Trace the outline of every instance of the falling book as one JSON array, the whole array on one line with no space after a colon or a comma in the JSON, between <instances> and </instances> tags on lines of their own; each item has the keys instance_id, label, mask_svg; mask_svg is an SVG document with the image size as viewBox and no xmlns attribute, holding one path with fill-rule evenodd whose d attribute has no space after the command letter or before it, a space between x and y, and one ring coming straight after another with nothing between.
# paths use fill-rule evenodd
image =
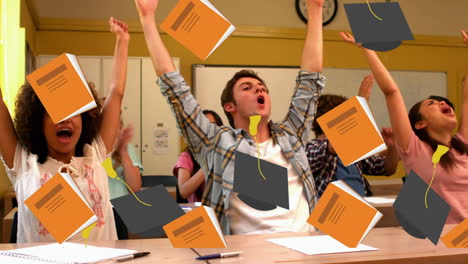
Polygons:
<instances>
[{"instance_id":1,"label":"falling book","mask_svg":"<svg viewBox=\"0 0 468 264\"><path fill-rule=\"evenodd\" d=\"M54 123L58 123L64 120L89 110L97 106L85 77L81 69L78 61L75 55L64 53L37 70L30 74L26 77Z\"/></svg>"},{"instance_id":2,"label":"falling book","mask_svg":"<svg viewBox=\"0 0 468 264\"><path fill-rule=\"evenodd\" d=\"M450 248L468 248L468 218L457 225L456 225L456 226L443 236L441 238L445 245Z\"/></svg>"},{"instance_id":3,"label":"falling book","mask_svg":"<svg viewBox=\"0 0 468 264\"><path fill-rule=\"evenodd\" d=\"M365 98L357 96L354 96L317 119L317 121L324 132L326 136L345 166L347 166L380 152L386 150L386 146L376 124Z\"/></svg>"},{"instance_id":4,"label":"falling book","mask_svg":"<svg viewBox=\"0 0 468 264\"><path fill-rule=\"evenodd\" d=\"M68 173L57 173L39 189L24 202L32 212L55 239L60 243L65 241L98 220L98 219L88 204L85 198L71 177Z\"/></svg>"},{"instance_id":5,"label":"falling book","mask_svg":"<svg viewBox=\"0 0 468 264\"><path fill-rule=\"evenodd\" d=\"M343 181L339 180L330 183L324 192L308 219L308 223L319 229L348 247L354 248L358 246L370 230L375 226L382 216L380 212L369 204L366 200L357 193Z\"/></svg>"},{"instance_id":6,"label":"falling book","mask_svg":"<svg viewBox=\"0 0 468 264\"><path fill-rule=\"evenodd\" d=\"M208 0L180 0L161 25L162 29L202 60L204 60L236 29Z\"/></svg>"},{"instance_id":7,"label":"falling book","mask_svg":"<svg viewBox=\"0 0 468 264\"><path fill-rule=\"evenodd\" d=\"M212 208L204 206L201 206L190 211L184 215L169 223L163 226L165 232L171 243L174 248L226 248L226 243L217 219Z\"/></svg>"}]
</instances>

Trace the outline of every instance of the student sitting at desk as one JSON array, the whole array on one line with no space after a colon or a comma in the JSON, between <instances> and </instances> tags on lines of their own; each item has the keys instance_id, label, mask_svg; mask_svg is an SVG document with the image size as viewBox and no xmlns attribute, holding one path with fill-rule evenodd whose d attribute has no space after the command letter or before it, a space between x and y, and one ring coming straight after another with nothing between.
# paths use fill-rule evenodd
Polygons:
<instances>
[{"instance_id":1,"label":"student sitting at desk","mask_svg":"<svg viewBox=\"0 0 468 264\"><path fill-rule=\"evenodd\" d=\"M206 118L180 73L176 72L170 55L161 39L155 23L154 14L158 0L135 0L137 5L145 37L155 70L159 78L158 82L174 113L181 133L204 170L206 181L203 203L213 208L218 218L224 234L259 233L289 231L308 231L312 227L306 222L316 203L316 199L314 182L303 146L307 139L315 112L317 99L323 89L325 80L322 74L322 12L323 0L308 0L308 22L307 33L301 61L301 69L296 81L296 88L289 110L283 122L275 123L269 121L271 112L270 97L263 81L254 72L242 70L234 75L223 92L222 104L229 117L232 128L213 124ZM268 211L258 211L241 202L232 191L233 187L235 153L236 149L245 153L256 153L255 143L249 132L250 115L261 115L261 120L258 126L257 141L262 145L263 155L268 156L270 162L286 164L288 174L290 210L279 208Z\"/></svg>"},{"instance_id":2,"label":"student sitting at desk","mask_svg":"<svg viewBox=\"0 0 468 264\"><path fill-rule=\"evenodd\" d=\"M203 171L191 152L187 146L185 151L181 153L173 169L173 175L178 178L178 187L181 198L186 199L188 203L193 203L201 201L204 190L205 184L205 177ZM210 122L222 127L223 122L217 113L211 110L203 110L203 114L210 120Z\"/></svg>"},{"instance_id":3,"label":"student sitting at desk","mask_svg":"<svg viewBox=\"0 0 468 264\"><path fill-rule=\"evenodd\" d=\"M363 175L363 173L369 175L391 175L395 172L399 158L394 142L391 128L383 128L381 133L387 146L388 150L385 156L379 156L375 155L345 167L336 153L316 120L321 116L347 100L346 96L326 94L320 96L318 101L317 112L312 128L317 138L312 140L306 145L306 151L307 155L313 175L314 175L318 199L322 195L329 183L336 180L342 180L362 196L372 196L371 186ZM369 100L371 88L375 82L371 74L363 79L359 91L359 95Z\"/></svg>"},{"instance_id":4,"label":"student sitting at desk","mask_svg":"<svg viewBox=\"0 0 468 264\"><path fill-rule=\"evenodd\" d=\"M376 52L358 45L367 59L373 74L380 88L384 94L394 134L396 145L407 172L413 171L429 184L433 175L433 168L432 157L439 144L449 147L449 151L442 156L436 170L435 178L431 187L438 194L452 207L446 222L447 224L459 223L468 217L468 197L466 193L468 186L468 78L465 78L463 92L463 101L460 120L460 125L457 133L452 135L453 131L457 126L457 118L449 101L442 97L431 97L415 104L408 113L399 88L386 68L380 60ZM344 41L356 45L354 37L350 34L341 32L341 36ZM468 29L462 32L464 41L468 46Z\"/></svg>"}]
</instances>

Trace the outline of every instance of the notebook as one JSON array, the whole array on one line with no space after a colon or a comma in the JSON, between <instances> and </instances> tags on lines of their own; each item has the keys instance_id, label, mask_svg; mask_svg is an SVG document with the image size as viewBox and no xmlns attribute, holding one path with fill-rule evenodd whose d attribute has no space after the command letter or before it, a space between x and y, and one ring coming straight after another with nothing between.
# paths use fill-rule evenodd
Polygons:
<instances>
[{"instance_id":1,"label":"notebook","mask_svg":"<svg viewBox=\"0 0 468 264\"><path fill-rule=\"evenodd\" d=\"M169 14L165 20L161 25L162 29L202 60L204 60L226 39L231 35L235 28L208 0L179 0L176 6Z\"/></svg>"},{"instance_id":2,"label":"notebook","mask_svg":"<svg viewBox=\"0 0 468 264\"><path fill-rule=\"evenodd\" d=\"M97 106L88 84L82 71L76 56L71 54L64 53L59 56L42 67L30 74L26 77L54 123L58 123L69 118L87 111Z\"/></svg>"},{"instance_id":3,"label":"notebook","mask_svg":"<svg viewBox=\"0 0 468 264\"><path fill-rule=\"evenodd\" d=\"M450 248L468 248L468 218L467 218L456 226L443 236L441 238L445 245Z\"/></svg>"},{"instance_id":4,"label":"notebook","mask_svg":"<svg viewBox=\"0 0 468 264\"><path fill-rule=\"evenodd\" d=\"M386 150L386 146L370 109L364 97L354 96L318 118L317 121L320 126L345 166L347 166L376 154L382 151Z\"/></svg>"},{"instance_id":5,"label":"notebook","mask_svg":"<svg viewBox=\"0 0 468 264\"><path fill-rule=\"evenodd\" d=\"M308 223L337 240L346 246L352 248L358 247L362 240L377 223L383 215L373 207L362 197L344 182L341 180L329 183L325 191L308 219Z\"/></svg>"},{"instance_id":6,"label":"notebook","mask_svg":"<svg viewBox=\"0 0 468 264\"><path fill-rule=\"evenodd\" d=\"M81 244L65 242L61 244L56 243L52 244L38 246L18 249L5 251L0 251L0 263L16 263L20 264L31 263L52 263L75 264L79 264L94 263L136 253L136 250L99 247Z\"/></svg>"},{"instance_id":7,"label":"notebook","mask_svg":"<svg viewBox=\"0 0 468 264\"><path fill-rule=\"evenodd\" d=\"M28 198L25 203L31 211L54 238L59 243L63 242L97 221L98 217L96 216L78 187L72 178L68 173L57 173L39 189Z\"/></svg>"},{"instance_id":8,"label":"notebook","mask_svg":"<svg viewBox=\"0 0 468 264\"><path fill-rule=\"evenodd\" d=\"M163 228L174 248L227 248L226 243L217 219L213 210L211 207L201 206L192 210L186 214L163 226Z\"/></svg>"}]
</instances>

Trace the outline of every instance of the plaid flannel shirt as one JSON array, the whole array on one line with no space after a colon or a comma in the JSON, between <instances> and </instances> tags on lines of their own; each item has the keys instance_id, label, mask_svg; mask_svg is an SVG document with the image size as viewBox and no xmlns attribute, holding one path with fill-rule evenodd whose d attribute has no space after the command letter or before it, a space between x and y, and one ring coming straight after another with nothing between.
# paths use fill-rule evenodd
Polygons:
<instances>
[{"instance_id":1,"label":"plaid flannel shirt","mask_svg":"<svg viewBox=\"0 0 468 264\"><path fill-rule=\"evenodd\" d=\"M335 175L338 156L329 152L328 147L329 142L328 139L322 140L314 139L307 143L306 148L307 157L313 174L315 178L315 185L317 189L317 197L320 198L329 183L335 180ZM384 167L385 160L385 156L372 156L349 166L357 166L360 173L366 196L372 196L371 186L363 175L363 173L369 175L386 175L385 165Z\"/></svg>"},{"instance_id":2,"label":"plaid flannel shirt","mask_svg":"<svg viewBox=\"0 0 468 264\"><path fill-rule=\"evenodd\" d=\"M255 157L256 151L254 141L246 131L225 126L220 127L212 123L206 118L182 76L177 72L171 72L161 76L158 81L162 94L166 97L176 118L179 131L184 138L203 170L205 175L205 191L202 199L202 203L213 208L217 216L224 234L231 234L226 212L229 207L229 198L233 187L235 152L237 150ZM303 182L304 190L309 206L309 214L316 205L316 198L314 182L304 148L314 117L318 98L325 84L325 79L321 73L315 72L300 71L296 80L296 86L289 110L284 120L279 123L269 122L270 131L275 144L279 144L284 155L292 165Z\"/></svg>"}]
</instances>

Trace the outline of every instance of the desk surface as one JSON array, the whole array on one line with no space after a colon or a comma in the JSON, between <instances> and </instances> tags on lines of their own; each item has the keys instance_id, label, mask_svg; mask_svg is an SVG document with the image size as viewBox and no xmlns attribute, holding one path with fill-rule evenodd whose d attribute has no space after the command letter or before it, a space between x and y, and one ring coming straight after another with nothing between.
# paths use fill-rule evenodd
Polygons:
<instances>
[{"instance_id":1,"label":"desk surface","mask_svg":"<svg viewBox=\"0 0 468 264\"><path fill-rule=\"evenodd\" d=\"M300 233L290 233L263 235L237 236L226 237L229 248L220 250L223 252L242 251L243 255L231 259L232 263L341 263L355 263L378 264L382 263L403 264L422 264L449 263L453 264L462 263L468 263L468 249L448 249L440 240L436 247L428 240L417 239L410 236L401 228L389 227L391 228L374 228L363 241L363 244L378 248L378 251L358 252L309 256L266 241L265 239L283 237L318 235L324 235L320 232ZM195 249L202 255L214 253L221 251L218 249ZM210 261L210 263L228 263L228 259ZM447 226L443 233L447 232L455 226Z\"/></svg>"},{"instance_id":2,"label":"desk surface","mask_svg":"<svg viewBox=\"0 0 468 264\"><path fill-rule=\"evenodd\" d=\"M342 263L355 264L359 263L370 264L434 264L439 263L466 264L468 259L468 249L449 249L440 241L436 247L428 240L417 239L410 236L401 228L374 228L364 240L363 244L378 248L378 251L359 252L309 256L301 253L266 241L265 239L284 237L319 235L324 235L319 232L291 233L284 233L257 235L243 235L225 236L228 248L224 249L173 249L168 239L146 239L119 241L110 241L92 242L91 245L109 247L135 249L141 251L151 251L149 256L125 262L129 264L164 263L315 263ZM198 254L202 255L223 252L231 252L233 251L243 251L241 255L237 257L204 261L195 261ZM32 246L34 244L0 244L1 251L18 247ZM443 234L455 226L446 226ZM104 263L116 263L111 260Z\"/></svg>"}]
</instances>

